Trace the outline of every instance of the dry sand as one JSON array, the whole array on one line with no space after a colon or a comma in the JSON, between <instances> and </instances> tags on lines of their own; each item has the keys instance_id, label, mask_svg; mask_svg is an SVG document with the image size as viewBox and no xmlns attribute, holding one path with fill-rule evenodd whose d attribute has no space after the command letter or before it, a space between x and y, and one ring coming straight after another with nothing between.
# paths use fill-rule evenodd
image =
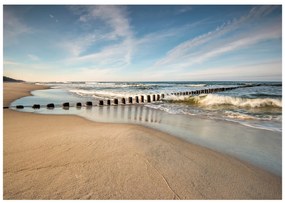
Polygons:
<instances>
[{"instance_id":1,"label":"dry sand","mask_svg":"<svg viewBox=\"0 0 285 203\"><path fill-rule=\"evenodd\" d=\"M22 97L31 95L30 92L30 91L34 90L45 89L49 88L47 86L43 86L31 84L25 83L14 83L4 82L3 85L3 105L4 107L8 107L11 102L17 99Z\"/></svg>"},{"instance_id":2,"label":"dry sand","mask_svg":"<svg viewBox=\"0 0 285 203\"><path fill-rule=\"evenodd\" d=\"M95 123L76 116L39 115L28 113L22 113L5 109L4 114L4 199L282 199L282 178L276 176L233 158L196 145L191 144L161 132L143 127L134 125ZM41 87L23 84L10 84L4 84L4 100L7 104L16 98L29 94L29 91Z\"/></svg>"}]
</instances>

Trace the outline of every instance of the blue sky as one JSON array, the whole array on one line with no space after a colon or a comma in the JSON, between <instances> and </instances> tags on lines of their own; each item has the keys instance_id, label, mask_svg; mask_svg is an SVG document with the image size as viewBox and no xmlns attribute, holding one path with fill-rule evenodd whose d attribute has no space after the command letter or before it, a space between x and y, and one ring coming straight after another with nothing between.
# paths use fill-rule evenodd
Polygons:
<instances>
[{"instance_id":1,"label":"blue sky","mask_svg":"<svg viewBox=\"0 0 285 203\"><path fill-rule=\"evenodd\" d=\"M33 6L29 5L23 6L10 5L3 8L4 40L4 75L29 81L174 81L181 80L185 81L218 80L281 80L282 68L282 6L232 6L208 6L204 5L170 6L141 6L137 5L127 6Z\"/></svg>"}]
</instances>

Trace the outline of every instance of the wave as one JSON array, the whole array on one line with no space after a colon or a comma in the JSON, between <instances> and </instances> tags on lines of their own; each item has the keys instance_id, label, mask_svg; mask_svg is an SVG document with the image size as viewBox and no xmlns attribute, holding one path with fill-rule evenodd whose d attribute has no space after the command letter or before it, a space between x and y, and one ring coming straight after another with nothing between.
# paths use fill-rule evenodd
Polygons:
<instances>
[{"instance_id":1,"label":"wave","mask_svg":"<svg viewBox=\"0 0 285 203\"><path fill-rule=\"evenodd\" d=\"M76 94L82 97L91 97L105 99L120 98L124 97L126 98L128 97L143 96L149 95L143 92L128 92L121 90L115 91L97 90L93 90L75 89L70 89L69 92Z\"/></svg>"},{"instance_id":2,"label":"wave","mask_svg":"<svg viewBox=\"0 0 285 203\"><path fill-rule=\"evenodd\" d=\"M209 106L231 105L234 106L238 107L251 108L272 107L282 108L282 100L280 99L266 98L245 98L229 96L217 95L210 94L208 95L202 95L191 97L183 97L173 98L175 97L166 98L167 100L177 102L183 102L191 104L195 104L208 107Z\"/></svg>"},{"instance_id":3,"label":"wave","mask_svg":"<svg viewBox=\"0 0 285 203\"><path fill-rule=\"evenodd\" d=\"M229 118L235 119L248 120L256 120L258 119L254 116L249 115L237 112L227 111L225 111L224 115Z\"/></svg>"},{"instance_id":4,"label":"wave","mask_svg":"<svg viewBox=\"0 0 285 203\"><path fill-rule=\"evenodd\" d=\"M191 87L204 87L208 85L206 84L188 84L190 85L186 85L184 86Z\"/></svg>"},{"instance_id":5,"label":"wave","mask_svg":"<svg viewBox=\"0 0 285 203\"><path fill-rule=\"evenodd\" d=\"M100 88L107 89L105 88L112 89L125 88L142 89L154 89L160 86L157 84L151 84L137 83L133 83L115 82L85 82L84 86L79 86L84 89L85 88L89 87L90 88Z\"/></svg>"},{"instance_id":6,"label":"wave","mask_svg":"<svg viewBox=\"0 0 285 203\"><path fill-rule=\"evenodd\" d=\"M105 99L117 97L119 98L122 97L130 96L129 95L123 92L116 92L100 91L83 90L81 89L71 89L73 90L68 90L71 92L76 94L80 96L90 97L107 98Z\"/></svg>"},{"instance_id":7,"label":"wave","mask_svg":"<svg viewBox=\"0 0 285 203\"><path fill-rule=\"evenodd\" d=\"M268 121L274 121L278 122L282 121L282 116L280 115L265 115L267 114L261 115L251 115L243 113L230 111L225 111L224 114L225 117L234 119L245 120L251 120Z\"/></svg>"}]
</instances>

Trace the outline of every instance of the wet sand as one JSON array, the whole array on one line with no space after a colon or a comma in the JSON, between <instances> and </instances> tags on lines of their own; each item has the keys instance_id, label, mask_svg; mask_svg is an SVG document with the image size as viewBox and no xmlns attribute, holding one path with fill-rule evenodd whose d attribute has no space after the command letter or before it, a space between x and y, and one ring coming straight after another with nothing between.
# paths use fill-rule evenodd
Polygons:
<instances>
[{"instance_id":1,"label":"wet sand","mask_svg":"<svg viewBox=\"0 0 285 203\"><path fill-rule=\"evenodd\" d=\"M228 156L184 141L164 133L151 129L135 125L98 123L89 121L79 117L71 116L38 115L30 113L22 113L6 109L4 109L4 172L3 176L4 182L4 199L282 199L282 182L281 178L249 164ZM29 94L31 90L43 88L39 86L22 84L4 83L4 106L8 104L15 99Z\"/></svg>"}]
</instances>

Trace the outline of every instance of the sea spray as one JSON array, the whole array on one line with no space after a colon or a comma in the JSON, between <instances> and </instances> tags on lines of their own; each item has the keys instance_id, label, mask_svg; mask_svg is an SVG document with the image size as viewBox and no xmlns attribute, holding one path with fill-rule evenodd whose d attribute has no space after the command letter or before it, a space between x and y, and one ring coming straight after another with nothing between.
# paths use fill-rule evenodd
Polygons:
<instances>
[{"instance_id":1,"label":"sea spray","mask_svg":"<svg viewBox=\"0 0 285 203\"><path fill-rule=\"evenodd\" d=\"M281 108L282 106L282 101L281 99L263 98L245 98L228 96L220 95L214 95L210 94L205 97L199 97L198 103L205 106L225 105L232 105L238 107L248 107L252 108L271 107L276 107Z\"/></svg>"},{"instance_id":2,"label":"sea spray","mask_svg":"<svg viewBox=\"0 0 285 203\"><path fill-rule=\"evenodd\" d=\"M280 99L266 98L247 98L228 96L222 95L208 94L210 95L200 94L202 95L194 96L170 96L166 97L166 100L170 102L180 102L191 105L197 105L209 107L210 106L215 106L230 105L238 107L247 108L260 108L265 107L282 108L282 100Z\"/></svg>"}]
</instances>

